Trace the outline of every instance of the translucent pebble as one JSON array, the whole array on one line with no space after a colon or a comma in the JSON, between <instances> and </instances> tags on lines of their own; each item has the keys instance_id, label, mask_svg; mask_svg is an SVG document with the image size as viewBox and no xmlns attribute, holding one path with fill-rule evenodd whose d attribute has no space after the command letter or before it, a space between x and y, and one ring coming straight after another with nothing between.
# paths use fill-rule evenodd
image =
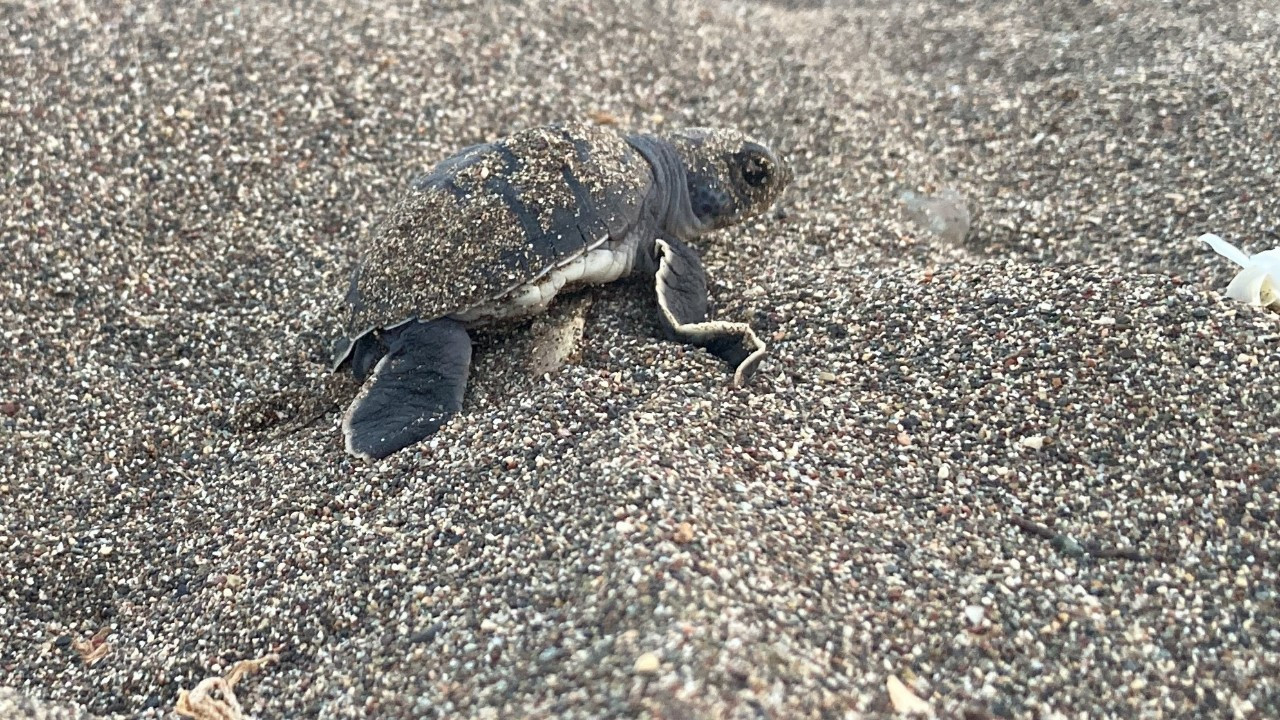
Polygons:
<instances>
[{"instance_id":1,"label":"translucent pebble","mask_svg":"<svg viewBox=\"0 0 1280 720\"><path fill-rule=\"evenodd\" d=\"M949 242L956 243L963 241L969 231L971 218L965 198L956 190L948 188L933 195L921 195L909 190L902 193L899 198L905 205L906 216L924 229L940 237Z\"/></svg>"}]
</instances>

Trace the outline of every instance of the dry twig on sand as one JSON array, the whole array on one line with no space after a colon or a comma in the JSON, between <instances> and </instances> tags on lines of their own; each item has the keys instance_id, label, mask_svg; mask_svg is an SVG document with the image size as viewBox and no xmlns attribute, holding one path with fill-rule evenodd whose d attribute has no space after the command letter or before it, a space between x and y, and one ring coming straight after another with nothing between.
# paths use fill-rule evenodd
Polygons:
<instances>
[{"instance_id":1,"label":"dry twig on sand","mask_svg":"<svg viewBox=\"0 0 1280 720\"><path fill-rule=\"evenodd\" d=\"M111 632L110 628L102 628L87 640L74 640L71 645L79 654L83 662L88 666L92 666L101 660L109 653L111 646L105 641Z\"/></svg>"},{"instance_id":2,"label":"dry twig on sand","mask_svg":"<svg viewBox=\"0 0 1280 720\"><path fill-rule=\"evenodd\" d=\"M1094 541L1085 540L1079 541L1069 535L1055 532L1052 528L1014 514L1009 520L1016 526L1025 532L1051 541L1057 549L1069 555L1079 555L1084 554L1103 559L1117 558L1143 562L1148 558L1135 548L1106 546Z\"/></svg>"},{"instance_id":3,"label":"dry twig on sand","mask_svg":"<svg viewBox=\"0 0 1280 720\"><path fill-rule=\"evenodd\" d=\"M192 691L180 690L174 711L180 715L201 720L249 720L234 693L234 687L245 674L259 670L268 663L279 660L279 655L274 652L254 660L244 660L237 662L226 676L208 678L202 681Z\"/></svg>"}]
</instances>

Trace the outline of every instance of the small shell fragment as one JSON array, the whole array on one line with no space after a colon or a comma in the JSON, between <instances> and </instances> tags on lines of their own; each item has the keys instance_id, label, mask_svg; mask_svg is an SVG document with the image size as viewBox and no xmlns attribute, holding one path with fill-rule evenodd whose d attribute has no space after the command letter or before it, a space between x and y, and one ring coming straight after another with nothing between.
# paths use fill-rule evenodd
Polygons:
<instances>
[{"instance_id":1,"label":"small shell fragment","mask_svg":"<svg viewBox=\"0 0 1280 720\"><path fill-rule=\"evenodd\" d=\"M935 716L932 706L918 696L895 676L891 675L887 678L886 687L891 704L897 714L902 715L922 716L931 718Z\"/></svg>"},{"instance_id":2,"label":"small shell fragment","mask_svg":"<svg viewBox=\"0 0 1280 720\"><path fill-rule=\"evenodd\" d=\"M637 657L632 668L636 674L652 674L657 672L660 667L660 660L657 655L651 652L646 652Z\"/></svg>"}]
</instances>

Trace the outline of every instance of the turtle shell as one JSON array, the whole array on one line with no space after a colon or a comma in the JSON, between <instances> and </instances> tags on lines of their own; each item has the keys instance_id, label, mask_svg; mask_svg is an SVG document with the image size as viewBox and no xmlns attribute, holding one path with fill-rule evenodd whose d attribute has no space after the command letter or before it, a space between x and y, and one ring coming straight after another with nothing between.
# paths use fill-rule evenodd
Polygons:
<instances>
[{"instance_id":1,"label":"turtle shell","mask_svg":"<svg viewBox=\"0 0 1280 720\"><path fill-rule=\"evenodd\" d=\"M582 123L531 128L493 142L472 146L447 159L425 175L419 176L377 227L350 281L345 337L334 346L334 365L344 361L354 341L376 328L391 328L412 319L428 320L459 313L508 292L610 238L617 239L636 223L652 175L646 160L617 133L602 127Z\"/></svg>"}]
</instances>

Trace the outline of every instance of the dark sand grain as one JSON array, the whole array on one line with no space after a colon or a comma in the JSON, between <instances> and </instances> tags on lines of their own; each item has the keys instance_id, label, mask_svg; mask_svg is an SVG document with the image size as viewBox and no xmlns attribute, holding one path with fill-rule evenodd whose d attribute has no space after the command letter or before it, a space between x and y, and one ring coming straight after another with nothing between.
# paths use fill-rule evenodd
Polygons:
<instances>
[{"instance_id":1,"label":"dark sand grain","mask_svg":"<svg viewBox=\"0 0 1280 720\"><path fill-rule=\"evenodd\" d=\"M136 12L97 2L0 4L0 604L0 716L169 717L180 690L272 651L282 658L236 688L255 717L831 718L889 715L886 678L897 675L946 717L1270 718L1280 715L1279 517L1280 387L1275 377L1280 320L1219 298L1232 269L1192 238L1211 230L1256 253L1280 238L1280 18L1272 2L1091 2L641 3L359 3L172 3ZM343 455L337 418L356 387L324 369L354 248L410 177L455 149L523 126L606 113L642 132L687 124L732 124L779 145L798 175L774 214L703 243L722 316L750 319L774 351L753 387L731 390L723 366L705 353L660 340L652 299L641 286L592 290L579 362L539 380L508 352L521 338L482 336L465 413L427 444L370 468ZM970 198L974 226L964 244L948 247L904 221L897 194L949 187ZM105 628L106 655L88 666L74 647Z\"/></svg>"}]
</instances>

